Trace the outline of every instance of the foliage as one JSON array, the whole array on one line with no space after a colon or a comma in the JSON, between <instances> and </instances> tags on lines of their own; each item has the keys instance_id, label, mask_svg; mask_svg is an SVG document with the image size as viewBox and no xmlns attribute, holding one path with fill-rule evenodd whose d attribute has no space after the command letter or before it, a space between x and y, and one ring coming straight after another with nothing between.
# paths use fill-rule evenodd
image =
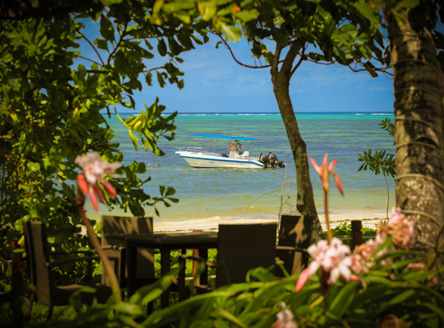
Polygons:
<instances>
[{"instance_id":1,"label":"foliage","mask_svg":"<svg viewBox=\"0 0 444 328\"><path fill-rule=\"evenodd\" d=\"M396 175L396 172L394 154L385 152L387 150L376 150L373 155L371 147L368 151L363 151L363 154L358 154L358 161L363 162L357 171L364 171L369 170L373 172L377 175L381 173L385 177L390 175L393 179Z\"/></svg>"},{"instance_id":2,"label":"foliage","mask_svg":"<svg viewBox=\"0 0 444 328\"><path fill-rule=\"evenodd\" d=\"M152 86L154 75L161 87L168 83L183 87L182 73L178 67L182 61L180 54L207 40L205 33L196 23L185 24L172 17L161 26L152 25L149 18L155 10L149 1L102 1L109 7L97 2L80 2L74 5L69 1L56 1L10 2L1 4L0 13L0 151L0 205L2 258L9 258L10 250L8 245L21 234L21 219L41 220L48 224L48 232L55 247L74 248L86 242L79 229L80 219L74 205L75 188L74 183L78 170L74 162L75 156L95 150L108 162L125 161L124 155L119 149L119 144L113 140L114 134L102 113L105 109L110 116L112 110L127 128L135 149L141 143L144 149L163 155L157 144L159 138L174 139L174 114L162 116L165 108L156 98L136 116L123 118L118 115L117 108L141 109L141 104L135 104L133 94L142 90L142 79ZM106 198L109 208L120 207L140 216L144 215L144 207L175 203L174 188L160 186L160 196L149 196L142 187L151 179L139 177L147 171L145 163L135 161L122 166L117 172L124 178L113 183L120 196L114 200ZM88 26L90 31L97 26L97 35L84 29Z\"/></svg>"},{"instance_id":3,"label":"foliage","mask_svg":"<svg viewBox=\"0 0 444 328\"><path fill-rule=\"evenodd\" d=\"M364 171L369 170L375 173L375 175L382 174L386 183L387 197L387 210L386 208L387 217L388 219L388 214L390 199L388 179L387 180L388 175L394 179L396 175L395 154L389 153L385 150L380 149L376 151L372 155L372 150L371 148L366 151L364 150L362 154L358 154L358 161L363 162L357 171ZM390 119L386 118L377 124L390 135L388 136L394 137L395 131L395 126Z\"/></svg>"},{"instance_id":4,"label":"foliage","mask_svg":"<svg viewBox=\"0 0 444 328\"><path fill-rule=\"evenodd\" d=\"M347 224L345 221L342 225L339 225L332 229L331 228L333 237L337 237L338 238L348 236L352 235L351 234L351 223ZM369 228L363 227L361 230L363 236L375 236L376 234L376 229Z\"/></svg>"},{"instance_id":5,"label":"foliage","mask_svg":"<svg viewBox=\"0 0 444 328\"><path fill-rule=\"evenodd\" d=\"M153 284L141 288L125 302L114 303L114 296L110 297L106 304L95 304L90 307L85 306L81 301L79 293L73 295L70 299L70 307L64 307L64 311L69 310L68 315L71 316L69 321L55 318L50 321L44 323L34 322L27 322L26 327L84 327L90 325L94 325L94 327L136 327L138 318L145 316L147 304L159 298L162 292L172 284L177 279L177 270L173 270L170 274L165 275ZM6 306L8 302L16 305L18 299L20 306L24 305L24 297L27 293L25 289L22 290L16 289L4 295L0 299L0 309L8 310ZM15 308L17 315L14 317L6 317L2 324L5 327L16 327L22 324L23 316L22 309ZM81 292L87 292L91 291L92 287L85 287ZM66 318L65 313L61 315ZM42 311L47 311L47 307Z\"/></svg>"},{"instance_id":6,"label":"foliage","mask_svg":"<svg viewBox=\"0 0 444 328\"><path fill-rule=\"evenodd\" d=\"M332 235L332 236L340 239L343 238L349 238L351 235L352 230L351 229L351 223L347 224L345 221L344 223L335 227L331 229ZM362 229L361 227L362 236L369 237L374 237L376 234L376 229L369 228L363 227ZM351 240L346 239L342 242L347 246L351 247ZM324 232L325 240L327 237L327 232Z\"/></svg>"},{"instance_id":7,"label":"foliage","mask_svg":"<svg viewBox=\"0 0 444 328\"><path fill-rule=\"evenodd\" d=\"M380 17L374 14L374 10L369 4L361 2L326 1L300 1L290 4L272 1L245 1L240 4L234 1L201 1L197 6L203 20L209 21L210 28L222 35L229 41L238 41L244 33L250 44L250 48L254 56L259 59L264 59L266 63L271 63L275 56L282 55L267 47L273 48L277 45L283 48L290 47L299 42L303 44L304 52L300 60L335 62L348 65L355 61L371 60L372 52L381 58L389 59L380 49L384 47L382 33L378 30ZM194 9L194 2L173 1L166 4L159 0L157 2L165 14L172 14L186 22L190 22L190 9ZM159 24L164 20L158 19Z\"/></svg>"},{"instance_id":8,"label":"foliage","mask_svg":"<svg viewBox=\"0 0 444 328\"><path fill-rule=\"evenodd\" d=\"M268 270L261 268L250 271L246 282L217 289L207 294L199 295L157 311L145 318L143 313L146 302L157 298L163 288L167 287L175 279L173 273L164 277L154 285L141 288L137 293L126 302L119 304L96 305L91 308L82 307L78 300L72 300L76 313L70 322L55 319L43 326L48 327L80 327L87 325L98 327L124 327L135 327L137 320L142 327L169 327L173 326L192 327L271 327L281 309L278 305L282 301L294 315L299 327L375 327L395 318L408 326L438 327L444 324L444 296L439 290L444 287L442 278L434 287L426 283L429 279L441 272L413 267L419 262L419 258L411 259L409 255L421 256L422 260L430 259L429 255L397 251L388 253L377 261L373 270L363 277L362 282L354 281L346 282L340 279L326 290L322 283L322 276L315 276L308 281L301 292L295 293L294 289L298 276L276 279ZM383 261L392 259L393 265L382 265ZM39 324L27 324L32 327Z\"/></svg>"},{"instance_id":9,"label":"foliage","mask_svg":"<svg viewBox=\"0 0 444 328\"><path fill-rule=\"evenodd\" d=\"M261 281L241 284L219 289L209 294L195 297L155 313L142 324L146 327L168 327L170 323L186 327L212 326L235 327L271 327L276 320L276 315L280 310L278 304L283 301L294 314L299 327L374 327L378 324L387 323L390 318L397 317L409 326L434 327L442 326L444 320L443 312L444 296L436 290L443 286L442 281L438 286L432 287L422 283L427 276L435 274L434 270L423 272L416 270L404 272L401 264L390 267L380 267L364 279L362 284L356 281L349 282L339 281L324 292L320 277L316 277L309 281L300 293L294 293L294 288L297 277L291 277L281 280L277 280L262 268L250 274ZM390 254L386 258L399 259L399 254Z\"/></svg>"},{"instance_id":10,"label":"foliage","mask_svg":"<svg viewBox=\"0 0 444 328\"><path fill-rule=\"evenodd\" d=\"M366 151L363 151L363 154L358 154L358 161L363 162L357 171L365 170L363 171L369 170L375 173L375 175L381 174L385 177L390 176L393 178L396 176L395 155L391 153L387 153L386 150L376 150L373 155L371 148ZM379 123L380 127L387 132L389 136L394 137L395 129L394 125L390 119L386 118Z\"/></svg>"}]
</instances>

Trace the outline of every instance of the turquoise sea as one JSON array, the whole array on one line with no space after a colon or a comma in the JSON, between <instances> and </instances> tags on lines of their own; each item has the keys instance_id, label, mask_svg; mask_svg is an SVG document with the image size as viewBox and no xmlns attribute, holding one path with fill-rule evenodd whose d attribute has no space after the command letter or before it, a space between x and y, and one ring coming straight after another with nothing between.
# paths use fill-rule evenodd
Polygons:
<instances>
[{"instance_id":1,"label":"turquoise sea","mask_svg":"<svg viewBox=\"0 0 444 328\"><path fill-rule=\"evenodd\" d=\"M152 196L158 195L158 185L173 186L176 190L176 196L181 201L168 208L159 206L160 216L156 216L152 208L146 208L147 215L154 216L155 230L172 230L216 227L218 223L266 220L275 220L280 213L294 213L296 198L296 173L284 125L280 114L274 113L247 114L238 113L209 113L205 114L179 114L175 121L177 127L175 139L170 142L165 139L159 141L160 148L167 154L161 158L141 148L136 152L125 128L115 116L107 120L116 132L116 137L128 163L136 160L151 164L146 173L153 179L144 187ZM394 181L389 177L389 194L383 176L367 171L359 172L358 154L369 148L375 149L385 149L389 152L393 152L393 139L377 124L386 117L393 118L393 114L375 113L296 113L301 134L307 145L308 153L321 165L324 153L329 153L329 160L338 159L335 170L341 178L345 189L345 197L341 197L332 180L329 201L332 220L343 221L343 220L385 217L388 197L390 209L394 204ZM286 169L193 169L174 152L181 147L196 145L194 139L188 135L197 133L243 136L257 138L244 144L244 149L250 151L250 156L257 156L261 153L273 152L280 160L284 160L287 164ZM319 178L312 168L311 177L315 192L315 198L321 221L323 217L323 195ZM224 150L229 146L223 141L215 145ZM103 211L98 213L89 212L91 216L96 217L103 213L108 213L103 206Z\"/></svg>"}]
</instances>

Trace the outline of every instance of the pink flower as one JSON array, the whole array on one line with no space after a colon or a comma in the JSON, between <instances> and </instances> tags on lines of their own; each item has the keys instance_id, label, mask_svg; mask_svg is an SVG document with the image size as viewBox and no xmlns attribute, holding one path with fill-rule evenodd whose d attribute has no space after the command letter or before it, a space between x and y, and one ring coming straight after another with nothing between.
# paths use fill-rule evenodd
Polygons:
<instances>
[{"instance_id":1,"label":"pink flower","mask_svg":"<svg viewBox=\"0 0 444 328\"><path fill-rule=\"evenodd\" d=\"M379 257L386 253L388 249L381 249L378 253L374 254L377 249L384 243L386 239L386 235L377 235L375 239L370 239L365 243L356 247L351 257L351 268L356 274L367 273L374 264L374 259ZM387 263L391 260L386 260L382 263Z\"/></svg>"},{"instance_id":2,"label":"pink flower","mask_svg":"<svg viewBox=\"0 0 444 328\"><path fill-rule=\"evenodd\" d=\"M273 324L272 328L296 328L298 327L297 323L293 320L294 316L292 312L286 308L286 303L284 302L280 302L279 305L280 306L282 310L281 311L277 313L277 321Z\"/></svg>"},{"instance_id":3,"label":"pink flower","mask_svg":"<svg viewBox=\"0 0 444 328\"><path fill-rule=\"evenodd\" d=\"M310 276L314 276L317 271L324 261L326 252L329 247L328 242L325 240L320 240L317 245L312 245L308 247L307 251L313 259L308 269L309 269Z\"/></svg>"},{"instance_id":4,"label":"pink flower","mask_svg":"<svg viewBox=\"0 0 444 328\"><path fill-rule=\"evenodd\" d=\"M402 213L400 208L393 208L393 215L387 224L386 232L392 236L392 240L394 245L398 248L405 249L411 249L414 245L416 240L416 236L414 228L414 222L407 219Z\"/></svg>"},{"instance_id":5,"label":"pink flower","mask_svg":"<svg viewBox=\"0 0 444 328\"><path fill-rule=\"evenodd\" d=\"M308 267L301 272L299 277L296 283L295 288L295 293L299 293L310 277L310 270Z\"/></svg>"},{"instance_id":6,"label":"pink flower","mask_svg":"<svg viewBox=\"0 0 444 328\"><path fill-rule=\"evenodd\" d=\"M330 276L328 282L330 284L334 284L338 279L341 275L346 281L349 281L351 277L351 270L350 272L351 261L348 256L350 253L350 248L347 246L342 244L341 240L337 238L333 238L330 245L325 254L325 259L322 266L325 271L330 272Z\"/></svg>"},{"instance_id":7,"label":"pink flower","mask_svg":"<svg viewBox=\"0 0 444 328\"><path fill-rule=\"evenodd\" d=\"M332 172L334 179L339 191L340 191L341 195L344 195L343 186L341 180L339 176L336 172L333 171L334 166L335 167L337 160L333 160L328 166L328 153L325 153L323 162L322 167L319 167L312 157L310 155L310 160L312 165L316 171L319 175L321 179L324 191L328 193L329 187L329 176Z\"/></svg>"},{"instance_id":8,"label":"pink flower","mask_svg":"<svg viewBox=\"0 0 444 328\"><path fill-rule=\"evenodd\" d=\"M400 208L395 208L392 210L393 214L389 221L381 226L380 229L379 235L386 237L389 235L392 237L392 241L394 246L399 249L409 249L413 248L416 241L416 235L414 227L414 222L407 219L402 213Z\"/></svg>"},{"instance_id":9,"label":"pink flower","mask_svg":"<svg viewBox=\"0 0 444 328\"><path fill-rule=\"evenodd\" d=\"M109 196L115 198L117 194L113 186L102 177L107 174L113 177L119 177L119 175L111 173L120 166L120 162L110 163L104 162L99 154L95 152L91 152L75 158L75 163L79 165L85 171L77 176L77 180L79 188L85 197L89 194L93 206L96 211L98 210L97 196L100 202L105 203L105 201L102 192L97 183L100 182Z\"/></svg>"},{"instance_id":10,"label":"pink flower","mask_svg":"<svg viewBox=\"0 0 444 328\"><path fill-rule=\"evenodd\" d=\"M328 278L327 283L331 285L335 283L341 276L348 282L352 278L351 269L352 264L352 260L349 256L350 250L348 246L342 244L341 240L337 238L333 238L330 246L326 240L320 240L317 245L311 245L307 250L307 251L313 259L308 268L302 271L296 284L295 292L299 292L308 280L311 277L315 275L320 267L324 272L328 273Z\"/></svg>"}]
</instances>

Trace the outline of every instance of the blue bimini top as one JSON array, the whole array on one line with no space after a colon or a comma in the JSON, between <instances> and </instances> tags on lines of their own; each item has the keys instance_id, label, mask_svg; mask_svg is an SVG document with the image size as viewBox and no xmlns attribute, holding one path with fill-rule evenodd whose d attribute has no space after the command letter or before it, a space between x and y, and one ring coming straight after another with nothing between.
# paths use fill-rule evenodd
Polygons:
<instances>
[{"instance_id":1,"label":"blue bimini top","mask_svg":"<svg viewBox=\"0 0 444 328\"><path fill-rule=\"evenodd\" d=\"M188 136L196 137L209 138L217 139L234 140L242 141L257 140L254 138L243 137L227 136L213 135L205 134L192 134Z\"/></svg>"}]
</instances>

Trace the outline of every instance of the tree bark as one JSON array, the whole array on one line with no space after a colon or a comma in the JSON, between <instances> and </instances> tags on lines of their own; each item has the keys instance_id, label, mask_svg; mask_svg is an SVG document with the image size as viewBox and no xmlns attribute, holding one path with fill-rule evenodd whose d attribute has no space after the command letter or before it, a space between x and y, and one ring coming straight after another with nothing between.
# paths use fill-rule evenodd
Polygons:
<instances>
[{"instance_id":1,"label":"tree bark","mask_svg":"<svg viewBox=\"0 0 444 328\"><path fill-rule=\"evenodd\" d=\"M297 193L297 203L296 207L300 214L312 218L312 227L308 227L307 231L311 231L311 242L315 243L319 240L324 238L322 227L317 212L314 200L313 189L310 177L306 145L300 133L289 92L290 81L292 73L293 64L298 53L301 48L301 43L296 43L291 46L279 70L279 60L281 52L281 47L277 45L274 62L270 71L274 94L284 123L291 148L296 169Z\"/></svg>"},{"instance_id":2,"label":"tree bark","mask_svg":"<svg viewBox=\"0 0 444 328\"><path fill-rule=\"evenodd\" d=\"M443 129L441 111L441 101L437 65L436 50L430 30L426 26L428 11L421 5L412 9L402 9L401 14L402 20L396 19L389 8L385 8L385 17L388 23L388 32L391 48L391 59L394 75L396 132L395 137L397 178L396 179L396 202L408 219L415 221L418 238L415 249L428 251L436 249L439 240L443 240L442 231L444 224L444 196Z\"/></svg>"}]
</instances>

